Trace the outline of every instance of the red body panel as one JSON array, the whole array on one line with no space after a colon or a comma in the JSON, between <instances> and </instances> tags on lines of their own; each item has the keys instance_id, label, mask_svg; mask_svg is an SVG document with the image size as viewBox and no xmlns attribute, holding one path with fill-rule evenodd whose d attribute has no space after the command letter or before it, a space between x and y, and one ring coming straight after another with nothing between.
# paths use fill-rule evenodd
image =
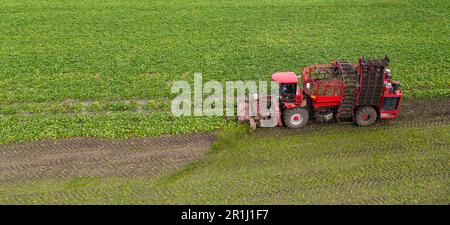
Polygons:
<instances>
[{"instance_id":1,"label":"red body panel","mask_svg":"<svg viewBox=\"0 0 450 225\"><path fill-rule=\"evenodd\" d=\"M305 94L311 98L314 108L333 107L338 107L340 104L343 97L344 91L344 83L338 80L316 80L310 77L309 74L311 72L311 68L305 68L303 71L303 78L302 80L304 88ZM307 88L307 84L309 84L310 88Z\"/></svg>"},{"instance_id":2,"label":"red body panel","mask_svg":"<svg viewBox=\"0 0 450 225\"><path fill-rule=\"evenodd\" d=\"M342 99L342 96L318 96L314 99L312 99L314 108L332 107L336 107L339 106Z\"/></svg>"},{"instance_id":3,"label":"red body panel","mask_svg":"<svg viewBox=\"0 0 450 225\"><path fill-rule=\"evenodd\" d=\"M400 106L403 96L401 92L397 93L391 94L384 94L381 99L380 102L380 104L378 108L379 110L380 119L385 119L396 118L398 114ZM398 103L397 101L396 109L394 110L385 110L381 107L383 107L383 102L385 97L392 97L399 98Z\"/></svg>"}]
</instances>

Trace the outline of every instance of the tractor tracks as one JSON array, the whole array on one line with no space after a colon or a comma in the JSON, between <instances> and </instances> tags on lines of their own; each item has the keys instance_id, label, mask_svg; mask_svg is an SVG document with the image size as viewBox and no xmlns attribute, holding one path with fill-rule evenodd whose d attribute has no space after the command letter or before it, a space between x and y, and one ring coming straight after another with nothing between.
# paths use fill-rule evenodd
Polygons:
<instances>
[{"instance_id":1,"label":"tractor tracks","mask_svg":"<svg viewBox=\"0 0 450 225\"><path fill-rule=\"evenodd\" d=\"M134 177L141 176L152 177L176 170L188 163L201 158L206 151L210 148L215 138L213 134L193 134L191 135L183 135L121 140L106 140L91 138L76 138L54 141L42 141L19 144L8 144L0 146L0 185L10 184L22 181L39 181L56 178L91 177Z\"/></svg>"}]
</instances>

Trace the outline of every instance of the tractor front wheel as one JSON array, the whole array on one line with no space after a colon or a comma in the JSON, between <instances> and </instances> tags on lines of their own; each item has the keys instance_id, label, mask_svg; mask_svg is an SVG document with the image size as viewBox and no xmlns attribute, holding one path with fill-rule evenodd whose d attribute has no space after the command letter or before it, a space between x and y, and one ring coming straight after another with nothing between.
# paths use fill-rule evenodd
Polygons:
<instances>
[{"instance_id":1,"label":"tractor front wheel","mask_svg":"<svg viewBox=\"0 0 450 225\"><path fill-rule=\"evenodd\" d=\"M373 107L362 107L358 109L355 115L355 120L357 125L362 126L367 126L371 125L376 121L377 117L377 113Z\"/></svg>"},{"instance_id":2,"label":"tractor front wheel","mask_svg":"<svg viewBox=\"0 0 450 225\"><path fill-rule=\"evenodd\" d=\"M296 108L292 109L287 109L283 111L283 120L285 125L289 128L300 128L306 125L309 119L308 111L306 109L302 108Z\"/></svg>"}]
</instances>

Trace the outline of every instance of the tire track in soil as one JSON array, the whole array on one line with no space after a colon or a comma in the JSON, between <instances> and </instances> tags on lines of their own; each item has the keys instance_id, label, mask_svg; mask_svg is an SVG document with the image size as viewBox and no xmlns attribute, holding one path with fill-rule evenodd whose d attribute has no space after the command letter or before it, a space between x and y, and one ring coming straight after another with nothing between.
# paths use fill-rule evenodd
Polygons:
<instances>
[{"instance_id":1,"label":"tire track in soil","mask_svg":"<svg viewBox=\"0 0 450 225\"><path fill-rule=\"evenodd\" d=\"M152 177L170 172L178 169L192 161L200 159L211 146L215 139L214 134L192 134L188 135L167 136L148 138L136 138L125 140L110 140L91 138L76 138L54 141L45 141L0 145L0 185L9 184L24 181L40 181L55 178L88 177L130 177L143 176Z\"/></svg>"}]
</instances>

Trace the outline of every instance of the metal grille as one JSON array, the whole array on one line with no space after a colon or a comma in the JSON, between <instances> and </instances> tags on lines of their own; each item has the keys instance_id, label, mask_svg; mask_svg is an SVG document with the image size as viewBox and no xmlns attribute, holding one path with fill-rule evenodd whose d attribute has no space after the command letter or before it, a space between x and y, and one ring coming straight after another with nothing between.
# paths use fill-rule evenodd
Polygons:
<instances>
[{"instance_id":1,"label":"metal grille","mask_svg":"<svg viewBox=\"0 0 450 225\"><path fill-rule=\"evenodd\" d=\"M384 82L384 72L387 62L384 60L368 60L366 63L362 64L362 70L361 87L359 101L359 105L378 105L382 94Z\"/></svg>"}]
</instances>

